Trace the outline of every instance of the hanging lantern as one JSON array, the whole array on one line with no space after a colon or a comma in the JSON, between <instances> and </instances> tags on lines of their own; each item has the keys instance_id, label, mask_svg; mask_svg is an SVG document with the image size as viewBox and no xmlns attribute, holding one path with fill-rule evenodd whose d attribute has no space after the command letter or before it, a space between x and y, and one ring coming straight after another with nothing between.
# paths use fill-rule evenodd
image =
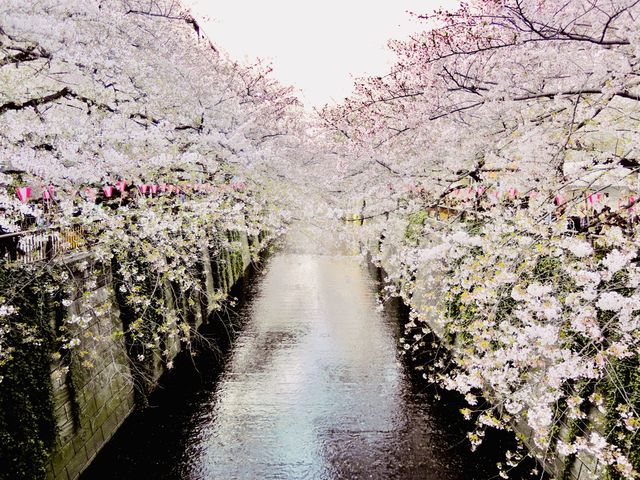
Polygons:
<instances>
[{"instance_id":1,"label":"hanging lantern","mask_svg":"<svg viewBox=\"0 0 640 480\"><path fill-rule=\"evenodd\" d=\"M143 195L147 195L146 194L148 190L149 186L145 184L140 184L138 187L140 191Z\"/></svg>"},{"instance_id":2,"label":"hanging lantern","mask_svg":"<svg viewBox=\"0 0 640 480\"><path fill-rule=\"evenodd\" d=\"M28 200L31 194L31 188L27 186L23 187L17 187L16 192L18 197L21 202L26 203Z\"/></svg>"},{"instance_id":3,"label":"hanging lantern","mask_svg":"<svg viewBox=\"0 0 640 480\"><path fill-rule=\"evenodd\" d=\"M508 192L509 197L513 198L517 197L518 193L518 190L515 188L513 187L509 189Z\"/></svg>"},{"instance_id":4,"label":"hanging lantern","mask_svg":"<svg viewBox=\"0 0 640 480\"><path fill-rule=\"evenodd\" d=\"M42 193L43 200L47 201L53 199L54 195L54 187L51 183L49 185L45 187Z\"/></svg>"},{"instance_id":5,"label":"hanging lantern","mask_svg":"<svg viewBox=\"0 0 640 480\"><path fill-rule=\"evenodd\" d=\"M554 203L558 206L559 206L565 203L565 200L562 194L558 194L555 196Z\"/></svg>"},{"instance_id":6,"label":"hanging lantern","mask_svg":"<svg viewBox=\"0 0 640 480\"><path fill-rule=\"evenodd\" d=\"M117 182L116 183L116 188L120 191L121 195L124 194L126 187L126 181L122 180L121 180Z\"/></svg>"},{"instance_id":7,"label":"hanging lantern","mask_svg":"<svg viewBox=\"0 0 640 480\"><path fill-rule=\"evenodd\" d=\"M106 198L111 198L113 195L114 187L110 185L104 185L103 187L103 191Z\"/></svg>"},{"instance_id":8,"label":"hanging lantern","mask_svg":"<svg viewBox=\"0 0 640 480\"><path fill-rule=\"evenodd\" d=\"M602 198L602 193L600 192L595 192L597 193L590 194L587 198L589 205L593 206L600 203L600 202Z\"/></svg>"},{"instance_id":9,"label":"hanging lantern","mask_svg":"<svg viewBox=\"0 0 640 480\"><path fill-rule=\"evenodd\" d=\"M163 192L167 192L169 188L169 185L165 183L164 183L160 185L160 191Z\"/></svg>"},{"instance_id":10,"label":"hanging lantern","mask_svg":"<svg viewBox=\"0 0 640 480\"><path fill-rule=\"evenodd\" d=\"M150 187L151 193L155 195L158 191L159 187L157 184L151 184Z\"/></svg>"}]
</instances>

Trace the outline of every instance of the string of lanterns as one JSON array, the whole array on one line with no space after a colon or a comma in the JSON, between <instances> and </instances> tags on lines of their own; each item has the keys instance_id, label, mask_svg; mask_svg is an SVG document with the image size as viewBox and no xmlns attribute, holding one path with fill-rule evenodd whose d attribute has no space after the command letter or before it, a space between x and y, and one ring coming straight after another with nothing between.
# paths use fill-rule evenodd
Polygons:
<instances>
[{"instance_id":1,"label":"string of lanterns","mask_svg":"<svg viewBox=\"0 0 640 480\"><path fill-rule=\"evenodd\" d=\"M191 192L208 193L225 188L231 188L236 191L244 191L247 185L237 177L234 177L230 184L214 185L206 183L201 183L180 185L176 185L164 183L160 184L154 183L153 184L141 183L135 186L140 195L145 196L149 194L150 196L158 195L158 192L172 194L177 194ZM101 190L105 198L109 199L113 198L116 191L119 192L121 197L124 197L128 185L125 180L118 180L115 185L107 184L103 185ZM31 186L21 186L16 188L16 194L18 198L22 203L26 203L31 199L33 190ZM47 201L54 199L54 185L49 185L42 190L42 200ZM87 187L84 191L89 198L96 199L98 190L93 187ZM79 193L78 189L75 193Z\"/></svg>"},{"instance_id":2,"label":"string of lanterns","mask_svg":"<svg viewBox=\"0 0 640 480\"><path fill-rule=\"evenodd\" d=\"M480 197L486 193L488 188L484 186L475 187L460 187L452 189L449 193L453 199L463 201L469 201ZM514 199L522 197L520 191L514 187L510 187L505 189L493 189L488 194L488 198L499 202L501 198ZM592 193L586 194L584 198L588 207L593 208L601 208L607 204L608 196L599 191ZM618 199L616 207L621 208L629 206L629 211L634 211L634 206L636 202L640 197L635 195L624 196ZM559 192L554 198L553 203L558 206L565 204L568 200L565 194ZM418 185L408 187L412 193L419 194L425 192L425 188ZM526 197L535 198L539 196L540 192L532 190L526 193ZM388 185L389 190L394 190L394 186Z\"/></svg>"}]
</instances>

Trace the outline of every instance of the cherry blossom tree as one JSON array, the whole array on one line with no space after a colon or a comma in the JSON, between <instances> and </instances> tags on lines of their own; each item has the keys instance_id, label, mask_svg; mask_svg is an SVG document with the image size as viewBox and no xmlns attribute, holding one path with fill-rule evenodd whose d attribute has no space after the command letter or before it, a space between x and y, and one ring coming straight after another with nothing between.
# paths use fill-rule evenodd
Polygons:
<instances>
[{"instance_id":1,"label":"cherry blossom tree","mask_svg":"<svg viewBox=\"0 0 640 480\"><path fill-rule=\"evenodd\" d=\"M130 333L152 348L159 332L171 331L188 341L193 334L184 318L144 322L145 315L150 313L142 264L155 273L154 283L175 282L185 292L196 288L203 248L229 248L226 232L244 231L249 235L279 235L290 217L286 174L297 169L297 153L307 136L303 109L290 87L279 84L270 75L270 67L259 61L252 65L242 65L229 58L202 35L196 19L176 1L115 0L22 2L0 1L0 205L3 209L2 226L9 230L25 229L24 215L42 217L54 228L81 227L84 239L98 259L108 263L115 257L122 291L143 321L132 324ZM0 301L0 330L5 334L21 322L14 300L21 293L20 284L11 292L4 292ZM61 339L66 350L78 346L78 319L70 318ZM32 194L28 202L19 200L15 189L29 184ZM55 263L37 267L2 266L15 269L26 268L35 275L54 268ZM10 346L0 347L0 363L10 359Z\"/></svg>"},{"instance_id":2,"label":"cherry blossom tree","mask_svg":"<svg viewBox=\"0 0 640 480\"><path fill-rule=\"evenodd\" d=\"M640 105L638 19L640 4L636 1L484 1L467 2L457 10L422 17L432 28L403 41L390 41L398 61L386 76L358 80L353 95L341 105L322 109L320 117L340 156L342 191L349 192L342 201L369 223L362 228L365 243L391 274L388 290L416 306L407 327L406 348L420 359L429 351L431 330L454 342L450 360L440 358L418 365L425 377L464 394L470 404L464 415L475 416L479 428L469 436L474 446L481 441L485 427L509 428L519 422L532 432L530 449L552 469L559 454L568 472L575 457L595 457L600 465L595 477L636 478L638 469L638 392L632 372L638 370L638 336L637 227L633 218L638 187L638 109ZM436 306L415 300L431 290L444 293Z\"/></svg>"}]
</instances>

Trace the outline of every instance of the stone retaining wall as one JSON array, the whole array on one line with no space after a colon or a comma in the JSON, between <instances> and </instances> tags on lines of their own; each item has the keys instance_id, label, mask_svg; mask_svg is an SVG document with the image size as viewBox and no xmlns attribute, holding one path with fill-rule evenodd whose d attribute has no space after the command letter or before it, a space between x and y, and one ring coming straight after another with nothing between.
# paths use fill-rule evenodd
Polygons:
<instances>
[{"instance_id":1,"label":"stone retaining wall","mask_svg":"<svg viewBox=\"0 0 640 480\"><path fill-rule=\"evenodd\" d=\"M52 455L47 480L76 480L136 407L136 365L129 359L125 338L115 332L123 332L123 321L116 299L113 274L110 266L97 263L89 252L65 259L77 288L74 300L68 308L68 317L89 318L87 327L83 330L81 344L70 353L53 363L52 379L58 435L55 449ZM227 237L241 246L239 251L203 249L202 257L203 269L200 301L192 309L192 326L198 328L214 310L218 301L240 279L251 262L250 243L255 246L261 242L258 238L249 239L244 233L230 232ZM180 341L174 337L162 339L170 353L168 359L155 354L152 369L152 389L166 370L166 364L180 352ZM168 311L184 308L170 285L163 285L163 298Z\"/></svg>"},{"instance_id":2,"label":"stone retaining wall","mask_svg":"<svg viewBox=\"0 0 640 480\"><path fill-rule=\"evenodd\" d=\"M440 264L433 263L423 265L416 273L416 290L408 306L419 314L421 318L425 320L433 332L443 343L448 349L455 350L455 345L447 344L443 337L444 327L437 320L436 310L443 295L440 279L444 273ZM555 461L550 460L543 466L553 478L562 478L568 480L591 480L595 478L601 478L601 472L597 463L593 458L582 453L577 456L567 469L565 459L560 453L555 452ZM382 252L381 259L381 268L388 273L393 271L395 267L391 257L397 252L393 240L389 239L376 245L369 245L370 250ZM536 451L543 457L547 457L544 452L540 452L538 448L534 446L532 439L532 433L525 420L522 418L515 421L512 426L517 433L531 451ZM559 434L560 439L566 438L569 433L569 428L566 424L562 424ZM590 418L592 425L598 425L598 420L593 414Z\"/></svg>"}]
</instances>

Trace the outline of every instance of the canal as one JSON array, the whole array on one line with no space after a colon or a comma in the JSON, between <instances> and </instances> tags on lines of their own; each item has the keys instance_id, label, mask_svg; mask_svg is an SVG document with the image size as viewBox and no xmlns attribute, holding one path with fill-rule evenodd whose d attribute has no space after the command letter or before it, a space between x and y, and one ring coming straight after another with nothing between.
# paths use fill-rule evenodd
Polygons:
<instances>
[{"instance_id":1,"label":"canal","mask_svg":"<svg viewBox=\"0 0 640 480\"><path fill-rule=\"evenodd\" d=\"M86 472L82 480L112 480L315 479L381 479L486 480L497 476L496 462L501 460L510 438L492 437L479 452L471 454L456 403L437 401L408 375L398 343L403 311L392 305L377 309L377 281L357 257L319 250L302 237L280 248L250 280L238 307L227 312L225 324L237 327L233 341L212 353L201 352L194 360L183 358L150 401L150 407L131 416ZM217 337L228 330L216 328Z\"/></svg>"}]
</instances>

